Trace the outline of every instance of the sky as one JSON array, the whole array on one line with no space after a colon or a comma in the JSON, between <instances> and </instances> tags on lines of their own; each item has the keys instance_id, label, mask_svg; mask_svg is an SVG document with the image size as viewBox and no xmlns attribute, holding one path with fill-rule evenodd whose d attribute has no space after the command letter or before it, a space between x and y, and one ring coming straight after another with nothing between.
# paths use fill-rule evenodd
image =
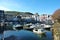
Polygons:
<instances>
[{"instance_id":1,"label":"sky","mask_svg":"<svg viewBox=\"0 0 60 40\"><path fill-rule=\"evenodd\" d=\"M0 0L0 10L9 11L13 11L26 12L30 12L34 14L34 13L43 14L53 14L55 10L56 11L58 9L60 9L60 0Z\"/></svg>"}]
</instances>

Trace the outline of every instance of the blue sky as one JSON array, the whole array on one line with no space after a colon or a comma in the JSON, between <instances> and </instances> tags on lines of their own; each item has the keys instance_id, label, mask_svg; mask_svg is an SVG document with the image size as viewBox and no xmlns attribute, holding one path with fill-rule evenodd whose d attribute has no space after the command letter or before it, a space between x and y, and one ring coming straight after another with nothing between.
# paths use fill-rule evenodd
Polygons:
<instances>
[{"instance_id":1,"label":"blue sky","mask_svg":"<svg viewBox=\"0 0 60 40\"><path fill-rule=\"evenodd\" d=\"M60 0L0 0L0 10L10 11L8 10L13 11L25 12L29 12L42 14L53 14L55 10L60 9Z\"/></svg>"}]
</instances>

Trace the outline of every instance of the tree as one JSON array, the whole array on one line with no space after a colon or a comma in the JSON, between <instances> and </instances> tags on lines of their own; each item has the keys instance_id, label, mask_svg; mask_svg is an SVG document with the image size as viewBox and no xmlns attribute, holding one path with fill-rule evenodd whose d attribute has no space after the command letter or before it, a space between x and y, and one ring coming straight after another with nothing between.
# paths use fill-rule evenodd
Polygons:
<instances>
[{"instance_id":1,"label":"tree","mask_svg":"<svg viewBox=\"0 0 60 40\"><path fill-rule=\"evenodd\" d=\"M19 12L16 12L15 16L16 14L16 16L20 14Z\"/></svg>"},{"instance_id":2,"label":"tree","mask_svg":"<svg viewBox=\"0 0 60 40\"><path fill-rule=\"evenodd\" d=\"M57 20L60 21L60 9L59 9L57 10L56 10L52 16L53 20Z\"/></svg>"},{"instance_id":3,"label":"tree","mask_svg":"<svg viewBox=\"0 0 60 40\"><path fill-rule=\"evenodd\" d=\"M25 14L29 15L33 15L33 14L29 12L25 12Z\"/></svg>"},{"instance_id":4,"label":"tree","mask_svg":"<svg viewBox=\"0 0 60 40\"><path fill-rule=\"evenodd\" d=\"M52 29L54 30L52 30L53 34L54 40L60 40L60 39L57 39L60 38L60 9L56 10L52 16L53 19L58 21L55 21L55 22ZM58 34L58 37L57 36Z\"/></svg>"}]
</instances>

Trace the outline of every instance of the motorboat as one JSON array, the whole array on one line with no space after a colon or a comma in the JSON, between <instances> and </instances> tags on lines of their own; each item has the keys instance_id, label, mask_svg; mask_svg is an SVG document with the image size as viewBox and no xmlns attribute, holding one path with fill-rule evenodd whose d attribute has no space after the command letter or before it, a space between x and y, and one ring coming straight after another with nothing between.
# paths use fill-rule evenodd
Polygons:
<instances>
[{"instance_id":1,"label":"motorboat","mask_svg":"<svg viewBox=\"0 0 60 40\"><path fill-rule=\"evenodd\" d=\"M42 34L45 33L44 29L33 29L33 32L38 34Z\"/></svg>"},{"instance_id":2,"label":"motorboat","mask_svg":"<svg viewBox=\"0 0 60 40\"><path fill-rule=\"evenodd\" d=\"M16 30L24 29L23 28L23 26L19 24L15 24L17 25L13 25L13 29Z\"/></svg>"}]
</instances>

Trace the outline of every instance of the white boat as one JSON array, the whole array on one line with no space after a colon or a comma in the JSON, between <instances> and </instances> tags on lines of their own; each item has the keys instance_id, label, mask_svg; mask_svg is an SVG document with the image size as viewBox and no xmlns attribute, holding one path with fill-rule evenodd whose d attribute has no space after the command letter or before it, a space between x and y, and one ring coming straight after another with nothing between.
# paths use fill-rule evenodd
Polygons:
<instances>
[{"instance_id":1,"label":"white boat","mask_svg":"<svg viewBox=\"0 0 60 40\"><path fill-rule=\"evenodd\" d=\"M33 23L30 27L31 28L35 28L36 27Z\"/></svg>"},{"instance_id":2,"label":"white boat","mask_svg":"<svg viewBox=\"0 0 60 40\"><path fill-rule=\"evenodd\" d=\"M23 29L23 26L19 24L15 25L13 25L13 29L16 30Z\"/></svg>"},{"instance_id":3,"label":"white boat","mask_svg":"<svg viewBox=\"0 0 60 40\"><path fill-rule=\"evenodd\" d=\"M44 29L33 29L33 32L39 34L45 33Z\"/></svg>"},{"instance_id":4,"label":"white boat","mask_svg":"<svg viewBox=\"0 0 60 40\"><path fill-rule=\"evenodd\" d=\"M53 26L49 25L44 25L44 28L51 28Z\"/></svg>"}]
</instances>

